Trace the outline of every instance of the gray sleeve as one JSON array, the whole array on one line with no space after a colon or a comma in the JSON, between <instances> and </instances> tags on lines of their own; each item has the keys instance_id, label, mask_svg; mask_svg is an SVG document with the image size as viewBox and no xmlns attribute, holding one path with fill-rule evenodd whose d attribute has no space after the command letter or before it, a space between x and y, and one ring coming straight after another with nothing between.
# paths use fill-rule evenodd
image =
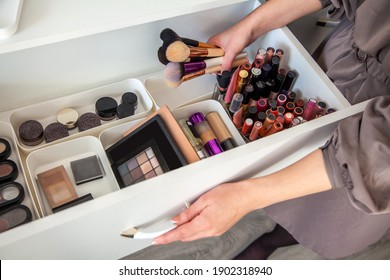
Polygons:
<instances>
[{"instance_id":1,"label":"gray sleeve","mask_svg":"<svg viewBox=\"0 0 390 280\"><path fill-rule=\"evenodd\" d=\"M334 188L347 187L352 202L355 206L364 211L371 214L386 213L390 213L390 96L381 96L371 100L362 114L356 115L342 121L333 135L323 147L321 147L323 153L324 161L331 184Z\"/></svg>"}]
</instances>

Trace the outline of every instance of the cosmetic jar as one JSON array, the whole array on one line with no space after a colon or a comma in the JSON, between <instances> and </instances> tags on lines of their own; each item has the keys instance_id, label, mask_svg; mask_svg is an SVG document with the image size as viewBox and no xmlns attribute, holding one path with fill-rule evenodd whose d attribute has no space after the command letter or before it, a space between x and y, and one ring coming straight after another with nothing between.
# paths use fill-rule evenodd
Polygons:
<instances>
[{"instance_id":1,"label":"cosmetic jar","mask_svg":"<svg viewBox=\"0 0 390 280\"><path fill-rule=\"evenodd\" d=\"M21 140L25 145L32 146L38 145L43 142L44 138L44 132L43 127L41 123L35 120L30 120L23 122L19 127L19 135Z\"/></svg>"},{"instance_id":2,"label":"cosmetic jar","mask_svg":"<svg viewBox=\"0 0 390 280\"><path fill-rule=\"evenodd\" d=\"M216 136L213 131L210 127L204 116L202 112L198 112L193 114L189 117L189 120L193 125L195 129L200 137L203 143L204 147L209 155L215 155L223 152L223 149L218 141Z\"/></svg>"},{"instance_id":3,"label":"cosmetic jar","mask_svg":"<svg viewBox=\"0 0 390 280\"><path fill-rule=\"evenodd\" d=\"M53 123L52 123L47 126L44 131L44 137L46 142L49 143L60 139L69 136L69 134L67 126L61 123L57 122Z\"/></svg>"},{"instance_id":4,"label":"cosmetic jar","mask_svg":"<svg viewBox=\"0 0 390 280\"><path fill-rule=\"evenodd\" d=\"M12 205L14 206L7 207L1 211L0 212L0 233L23 224L31 221L32 219L32 214L29 208L24 205Z\"/></svg>"},{"instance_id":5,"label":"cosmetic jar","mask_svg":"<svg viewBox=\"0 0 390 280\"><path fill-rule=\"evenodd\" d=\"M7 159L10 155L11 153L11 147L9 143L6 139L2 138L0 138L0 161L3 160Z\"/></svg>"},{"instance_id":6,"label":"cosmetic jar","mask_svg":"<svg viewBox=\"0 0 390 280\"><path fill-rule=\"evenodd\" d=\"M0 185L0 209L4 207L8 206L12 204L20 204L23 200L25 196L25 193L23 188L21 184L17 182L9 182Z\"/></svg>"},{"instance_id":7,"label":"cosmetic jar","mask_svg":"<svg viewBox=\"0 0 390 280\"><path fill-rule=\"evenodd\" d=\"M134 105L129 103L123 103L119 105L118 104L117 111L117 115L118 119L120 119L128 117L134 115L135 111Z\"/></svg>"},{"instance_id":8,"label":"cosmetic jar","mask_svg":"<svg viewBox=\"0 0 390 280\"><path fill-rule=\"evenodd\" d=\"M17 178L19 173L18 168L15 162L7 159L0 162L0 183L4 183L6 182L13 181Z\"/></svg>"},{"instance_id":9,"label":"cosmetic jar","mask_svg":"<svg viewBox=\"0 0 390 280\"><path fill-rule=\"evenodd\" d=\"M77 127L77 122L79 117L79 113L74 109L70 108L64 108L57 112L57 121L67 127L67 129L72 129Z\"/></svg>"},{"instance_id":10,"label":"cosmetic jar","mask_svg":"<svg viewBox=\"0 0 390 280\"><path fill-rule=\"evenodd\" d=\"M102 120L107 121L114 119L116 116L118 103L117 102L114 98L110 97L101 97L96 101L95 105L96 113Z\"/></svg>"},{"instance_id":11,"label":"cosmetic jar","mask_svg":"<svg viewBox=\"0 0 390 280\"><path fill-rule=\"evenodd\" d=\"M122 95L121 100L122 101L120 102L125 103L132 105L135 111L137 108L138 102L138 98L136 94L132 92L126 92Z\"/></svg>"},{"instance_id":12,"label":"cosmetic jar","mask_svg":"<svg viewBox=\"0 0 390 280\"><path fill-rule=\"evenodd\" d=\"M88 112L81 115L78 121L78 128L80 132L88 130L101 125L101 119L96 114L91 112Z\"/></svg>"}]
</instances>

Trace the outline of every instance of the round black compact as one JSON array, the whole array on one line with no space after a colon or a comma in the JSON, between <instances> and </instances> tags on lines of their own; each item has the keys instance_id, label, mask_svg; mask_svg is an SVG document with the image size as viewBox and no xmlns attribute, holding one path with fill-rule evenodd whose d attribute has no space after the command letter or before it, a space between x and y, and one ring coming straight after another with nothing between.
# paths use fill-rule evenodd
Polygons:
<instances>
[{"instance_id":1,"label":"round black compact","mask_svg":"<svg viewBox=\"0 0 390 280\"><path fill-rule=\"evenodd\" d=\"M3 160L7 159L10 155L11 153L11 147L9 143L6 139L2 138L0 138L0 161Z\"/></svg>"},{"instance_id":2,"label":"round black compact","mask_svg":"<svg viewBox=\"0 0 390 280\"><path fill-rule=\"evenodd\" d=\"M0 161L0 183L3 183L15 180L18 176L19 172L18 173L18 168L15 162L11 160L2 160L4 161Z\"/></svg>"},{"instance_id":3,"label":"round black compact","mask_svg":"<svg viewBox=\"0 0 390 280\"><path fill-rule=\"evenodd\" d=\"M116 116L118 103L117 102L114 98L110 97L101 97L96 101L95 105L96 113L102 120L107 121L114 119Z\"/></svg>"},{"instance_id":4,"label":"round black compact","mask_svg":"<svg viewBox=\"0 0 390 280\"><path fill-rule=\"evenodd\" d=\"M133 105L131 104L125 103L121 103L117 108L117 115L118 119L120 119L134 115L135 109Z\"/></svg>"},{"instance_id":5,"label":"round black compact","mask_svg":"<svg viewBox=\"0 0 390 280\"><path fill-rule=\"evenodd\" d=\"M132 105L134 108L135 111L137 108L138 102L138 98L136 94L132 92L126 92L121 96L122 103L126 103Z\"/></svg>"},{"instance_id":6,"label":"round black compact","mask_svg":"<svg viewBox=\"0 0 390 280\"><path fill-rule=\"evenodd\" d=\"M1 211L0 212L0 233L6 231L10 229L31 221L32 219L32 214L29 208L24 205L20 205L18 204L8 207L7 207Z\"/></svg>"},{"instance_id":7,"label":"round black compact","mask_svg":"<svg viewBox=\"0 0 390 280\"><path fill-rule=\"evenodd\" d=\"M21 184L17 182L10 182L0 185L0 209L7 206L14 204L20 204L23 200L25 196L25 193L23 188Z\"/></svg>"}]
</instances>

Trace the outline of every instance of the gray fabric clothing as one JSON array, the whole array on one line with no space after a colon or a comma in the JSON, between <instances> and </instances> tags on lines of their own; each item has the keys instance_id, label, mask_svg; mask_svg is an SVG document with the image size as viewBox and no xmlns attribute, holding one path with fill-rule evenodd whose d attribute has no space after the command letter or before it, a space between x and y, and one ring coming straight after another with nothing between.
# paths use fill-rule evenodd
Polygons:
<instances>
[{"instance_id":1,"label":"gray fabric clothing","mask_svg":"<svg viewBox=\"0 0 390 280\"><path fill-rule=\"evenodd\" d=\"M331 0L332 4L329 7L329 17L340 18L341 22L328 39L326 43L321 46L322 52L317 61L350 103L354 104L365 100L372 99L363 114L351 117L342 122L331 138L322 149L328 174L334 190L276 204L266 208L265 212L274 220L290 232L299 243L327 258L340 258L360 251L385 236L390 236L390 86L390 16L390 0Z\"/></svg>"},{"instance_id":2,"label":"gray fabric clothing","mask_svg":"<svg viewBox=\"0 0 390 280\"><path fill-rule=\"evenodd\" d=\"M337 130L331 138L322 148L326 168L333 187L333 190L283 202L268 207L264 210L272 219L290 232L299 243L325 257L331 259L344 257L362 250L380 239L389 233L390 225L390 96L373 98L364 113L349 118L341 122Z\"/></svg>"},{"instance_id":3,"label":"gray fabric clothing","mask_svg":"<svg viewBox=\"0 0 390 280\"><path fill-rule=\"evenodd\" d=\"M364 1L354 0L332 0L332 4L329 8L329 17L334 18L341 19L341 22L331 35L325 45L321 45L321 54L317 59L318 63L351 104L355 104L380 95L390 95L390 1L386 0L368 0Z\"/></svg>"}]
</instances>

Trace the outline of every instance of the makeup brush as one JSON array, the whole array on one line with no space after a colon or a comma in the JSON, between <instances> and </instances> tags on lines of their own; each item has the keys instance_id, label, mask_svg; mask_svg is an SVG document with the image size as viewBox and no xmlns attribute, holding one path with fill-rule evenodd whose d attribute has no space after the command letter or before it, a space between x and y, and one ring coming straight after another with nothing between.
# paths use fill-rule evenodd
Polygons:
<instances>
[{"instance_id":1,"label":"makeup brush","mask_svg":"<svg viewBox=\"0 0 390 280\"><path fill-rule=\"evenodd\" d=\"M181 83L206 74L217 73L221 71L222 67L221 65L211 67L207 68L182 76L181 77L181 73L174 73L175 75L170 76L165 79L166 84L170 87L178 87ZM232 66L233 68L241 65L248 62L248 58L246 57L233 61Z\"/></svg>"},{"instance_id":2,"label":"makeup brush","mask_svg":"<svg viewBox=\"0 0 390 280\"><path fill-rule=\"evenodd\" d=\"M166 52L166 56L169 61L174 62L182 62L186 60L187 58L196 57L216 57L223 56L225 51L221 48L210 48L190 47L188 46L184 43L180 41L175 41L167 46Z\"/></svg>"},{"instance_id":3,"label":"makeup brush","mask_svg":"<svg viewBox=\"0 0 390 280\"><path fill-rule=\"evenodd\" d=\"M185 43L187 45L195 47L214 48L217 46L210 44L191 39L187 38L181 37L175 32L171 29L169 28L165 28L165 29L161 31L160 36L161 40L169 44L175 41L181 41Z\"/></svg>"},{"instance_id":4,"label":"makeup brush","mask_svg":"<svg viewBox=\"0 0 390 280\"><path fill-rule=\"evenodd\" d=\"M173 76L177 76L183 77L183 76L203 69L215 66L222 64L223 58L224 57L216 57L214 58L206 59L202 61L194 62L181 63L179 62L171 62L167 63L164 72L166 79L171 80L172 75ZM236 56L235 60L247 57L247 53L241 53ZM176 77L174 80L178 80Z\"/></svg>"},{"instance_id":5,"label":"makeup brush","mask_svg":"<svg viewBox=\"0 0 390 280\"><path fill-rule=\"evenodd\" d=\"M148 225L144 227L131 227L124 230L120 233L122 236L131 238L136 239L152 239L157 237L175 228L177 226L171 222L169 219L163 219L165 220L158 221L152 224Z\"/></svg>"}]
</instances>

